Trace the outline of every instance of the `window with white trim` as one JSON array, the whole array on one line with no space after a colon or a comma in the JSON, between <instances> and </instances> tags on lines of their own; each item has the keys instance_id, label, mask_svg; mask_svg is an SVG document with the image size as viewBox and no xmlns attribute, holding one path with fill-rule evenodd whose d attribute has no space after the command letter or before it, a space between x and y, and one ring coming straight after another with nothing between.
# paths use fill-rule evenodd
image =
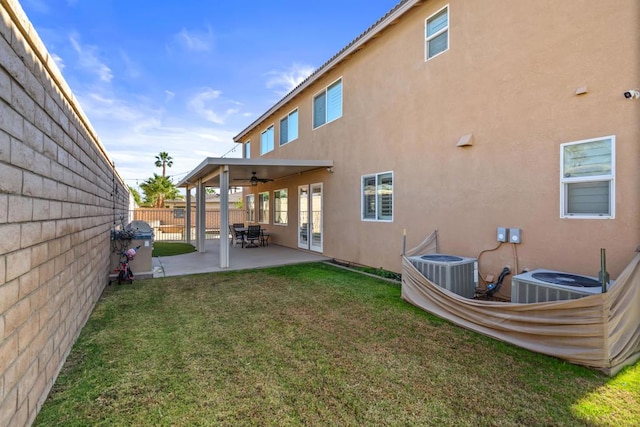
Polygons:
<instances>
[{"instance_id":1,"label":"window with white trim","mask_svg":"<svg viewBox=\"0 0 640 427\"><path fill-rule=\"evenodd\" d=\"M561 144L560 148L561 166L561 218L615 218L615 135L607 137L585 140Z\"/></svg>"},{"instance_id":2,"label":"window with white trim","mask_svg":"<svg viewBox=\"0 0 640 427\"><path fill-rule=\"evenodd\" d=\"M449 22L448 5L425 20L425 61L430 59L448 50L449 46Z\"/></svg>"},{"instance_id":3,"label":"window with white trim","mask_svg":"<svg viewBox=\"0 0 640 427\"><path fill-rule=\"evenodd\" d=\"M261 134L260 154L262 155L274 150L274 127L275 126L271 125L264 131Z\"/></svg>"},{"instance_id":4,"label":"window with white trim","mask_svg":"<svg viewBox=\"0 0 640 427\"><path fill-rule=\"evenodd\" d=\"M283 145L294 140L298 138L298 110L296 109L280 120L280 129L279 144Z\"/></svg>"},{"instance_id":5,"label":"window with white trim","mask_svg":"<svg viewBox=\"0 0 640 427\"><path fill-rule=\"evenodd\" d=\"M385 172L376 174L366 175L362 177L362 220L373 221L393 221L393 172Z\"/></svg>"},{"instance_id":6,"label":"window with white trim","mask_svg":"<svg viewBox=\"0 0 640 427\"><path fill-rule=\"evenodd\" d=\"M334 120L342 116L342 79L340 79L333 83L320 93L314 96L313 101L313 127L314 129Z\"/></svg>"},{"instance_id":7,"label":"window with white trim","mask_svg":"<svg viewBox=\"0 0 640 427\"><path fill-rule=\"evenodd\" d=\"M255 194L251 194L246 196L246 219L248 223L255 223Z\"/></svg>"},{"instance_id":8,"label":"window with white trim","mask_svg":"<svg viewBox=\"0 0 640 427\"><path fill-rule=\"evenodd\" d=\"M244 158L249 159L250 157L250 141L247 141L244 145Z\"/></svg>"},{"instance_id":9,"label":"window with white trim","mask_svg":"<svg viewBox=\"0 0 640 427\"><path fill-rule=\"evenodd\" d=\"M274 224L283 225L288 225L288 193L287 189L282 189L274 191L274 218L273 220Z\"/></svg>"},{"instance_id":10,"label":"window with white trim","mask_svg":"<svg viewBox=\"0 0 640 427\"><path fill-rule=\"evenodd\" d=\"M258 194L258 222L262 224L269 224L269 192L263 192Z\"/></svg>"}]
</instances>

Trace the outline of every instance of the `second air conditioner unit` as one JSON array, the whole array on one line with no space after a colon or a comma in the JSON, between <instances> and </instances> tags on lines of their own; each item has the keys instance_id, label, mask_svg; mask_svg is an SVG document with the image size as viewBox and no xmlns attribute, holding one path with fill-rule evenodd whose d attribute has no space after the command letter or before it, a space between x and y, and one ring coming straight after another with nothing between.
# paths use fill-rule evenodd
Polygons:
<instances>
[{"instance_id":1,"label":"second air conditioner unit","mask_svg":"<svg viewBox=\"0 0 640 427\"><path fill-rule=\"evenodd\" d=\"M602 286L597 277L584 276L565 272L542 269L537 269L517 275L512 278L511 302L516 303L531 303L577 299L587 296L602 293ZM609 287L613 284L612 282L607 286Z\"/></svg>"},{"instance_id":2,"label":"second air conditioner unit","mask_svg":"<svg viewBox=\"0 0 640 427\"><path fill-rule=\"evenodd\" d=\"M431 254L427 255L408 257L409 261L428 279L439 286L459 295L466 298L473 298L475 294L476 282L476 267L477 259L443 254Z\"/></svg>"}]
</instances>

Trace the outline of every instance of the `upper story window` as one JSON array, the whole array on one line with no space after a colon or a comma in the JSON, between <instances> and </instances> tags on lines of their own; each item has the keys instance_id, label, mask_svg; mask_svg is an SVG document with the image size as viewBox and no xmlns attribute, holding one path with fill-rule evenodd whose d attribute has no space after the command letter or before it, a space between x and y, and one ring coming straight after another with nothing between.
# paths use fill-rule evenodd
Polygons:
<instances>
[{"instance_id":1,"label":"upper story window","mask_svg":"<svg viewBox=\"0 0 640 427\"><path fill-rule=\"evenodd\" d=\"M247 141L244 145L243 149L244 151L244 158L249 159L250 157L250 141Z\"/></svg>"},{"instance_id":2,"label":"upper story window","mask_svg":"<svg viewBox=\"0 0 640 427\"><path fill-rule=\"evenodd\" d=\"M340 79L333 83L313 98L313 127L314 129L334 120L342 116L342 79Z\"/></svg>"},{"instance_id":3,"label":"upper story window","mask_svg":"<svg viewBox=\"0 0 640 427\"><path fill-rule=\"evenodd\" d=\"M615 135L607 137L566 143L561 145L561 192L561 218L614 218L615 196Z\"/></svg>"},{"instance_id":4,"label":"upper story window","mask_svg":"<svg viewBox=\"0 0 640 427\"><path fill-rule=\"evenodd\" d=\"M262 155L274 150L274 125L270 125L263 133L262 131L261 135L260 154Z\"/></svg>"},{"instance_id":5,"label":"upper story window","mask_svg":"<svg viewBox=\"0 0 640 427\"><path fill-rule=\"evenodd\" d=\"M386 172L383 173L362 176L362 220L379 221L393 221L393 172Z\"/></svg>"},{"instance_id":6,"label":"upper story window","mask_svg":"<svg viewBox=\"0 0 640 427\"><path fill-rule=\"evenodd\" d=\"M425 26L426 39L425 44L425 60L428 60L441 53L445 52L449 47L449 23L448 4L430 17L426 19Z\"/></svg>"},{"instance_id":7,"label":"upper story window","mask_svg":"<svg viewBox=\"0 0 640 427\"><path fill-rule=\"evenodd\" d=\"M298 111L297 109L285 116L280 122L280 133L279 144L283 145L298 138Z\"/></svg>"}]
</instances>

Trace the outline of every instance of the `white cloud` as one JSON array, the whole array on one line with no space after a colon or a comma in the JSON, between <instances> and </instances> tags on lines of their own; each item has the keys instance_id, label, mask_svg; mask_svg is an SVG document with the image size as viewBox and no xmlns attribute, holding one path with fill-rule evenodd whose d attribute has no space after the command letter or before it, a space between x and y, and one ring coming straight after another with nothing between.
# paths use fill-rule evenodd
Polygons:
<instances>
[{"instance_id":1,"label":"white cloud","mask_svg":"<svg viewBox=\"0 0 640 427\"><path fill-rule=\"evenodd\" d=\"M97 75L101 81L109 83L112 80L113 76L111 69L98 58L97 53L97 49L95 46L83 45L80 42L78 33L72 33L69 37L72 46L78 55L80 66Z\"/></svg>"},{"instance_id":2,"label":"white cloud","mask_svg":"<svg viewBox=\"0 0 640 427\"><path fill-rule=\"evenodd\" d=\"M213 32L209 26L206 31L190 31L186 29L182 29L179 33L174 36L177 42L186 50L198 52L207 52L212 50L214 41Z\"/></svg>"},{"instance_id":3,"label":"white cloud","mask_svg":"<svg viewBox=\"0 0 640 427\"><path fill-rule=\"evenodd\" d=\"M167 90L165 90L165 103L168 103L173 100L176 94L174 92Z\"/></svg>"},{"instance_id":4,"label":"white cloud","mask_svg":"<svg viewBox=\"0 0 640 427\"><path fill-rule=\"evenodd\" d=\"M278 94L284 96L305 80L315 69L315 68L309 65L294 63L288 69L277 71L272 71L267 74L272 77L266 83L267 88L276 90Z\"/></svg>"},{"instance_id":5,"label":"white cloud","mask_svg":"<svg viewBox=\"0 0 640 427\"><path fill-rule=\"evenodd\" d=\"M124 65L125 69L125 75L132 79L137 79L142 75L142 71L140 65L135 61L130 58L127 53L121 50L120 52L120 57Z\"/></svg>"},{"instance_id":6,"label":"white cloud","mask_svg":"<svg viewBox=\"0 0 640 427\"><path fill-rule=\"evenodd\" d=\"M104 144L119 173L126 183L133 186L137 185L161 170L154 165L155 157L160 151L167 151L173 159L173 167L167 170L167 175L171 176L176 183L197 166L207 157L218 157L233 149L237 144L233 143L232 139L236 132L229 130L219 130L202 127L194 127L185 122L179 126L169 127L160 122L149 121L145 123L118 129L111 127L98 130L100 137ZM237 149L227 157L240 157L241 150Z\"/></svg>"},{"instance_id":7,"label":"white cloud","mask_svg":"<svg viewBox=\"0 0 640 427\"><path fill-rule=\"evenodd\" d=\"M127 122L139 120L145 113L139 106L133 107L126 102L116 98L109 94L103 92L96 88L93 88L93 91L82 93L76 92L76 96L87 116L93 119L106 119Z\"/></svg>"},{"instance_id":8,"label":"white cloud","mask_svg":"<svg viewBox=\"0 0 640 427\"><path fill-rule=\"evenodd\" d=\"M64 70L65 66L65 64L62 58L56 54L52 53L50 55L53 60L60 71Z\"/></svg>"},{"instance_id":9,"label":"white cloud","mask_svg":"<svg viewBox=\"0 0 640 427\"><path fill-rule=\"evenodd\" d=\"M222 91L209 88L205 88L200 92L191 97L188 103L188 108L201 117L210 122L222 125L230 117L238 113L240 105L238 102L221 98Z\"/></svg>"}]
</instances>

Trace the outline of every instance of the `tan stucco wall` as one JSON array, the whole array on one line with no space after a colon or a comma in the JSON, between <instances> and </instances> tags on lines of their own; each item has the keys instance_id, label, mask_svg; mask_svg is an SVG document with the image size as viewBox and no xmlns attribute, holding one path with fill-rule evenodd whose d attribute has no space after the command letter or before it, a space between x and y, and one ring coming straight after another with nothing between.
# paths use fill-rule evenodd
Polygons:
<instances>
[{"instance_id":1,"label":"tan stucco wall","mask_svg":"<svg viewBox=\"0 0 640 427\"><path fill-rule=\"evenodd\" d=\"M72 94L17 2L0 0L0 426L24 426L32 423L72 346L107 283L111 246L109 229L119 217L127 218L129 193L112 166L90 125L75 102Z\"/></svg>"},{"instance_id":2,"label":"tan stucco wall","mask_svg":"<svg viewBox=\"0 0 640 427\"><path fill-rule=\"evenodd\" d=\"M442 252L472 257L496 246L496 226L521 227L523 243L514 248L510 243L481 256L481 273L497 275L505 264L515 268L515 248L519 269L539 267L592 275L598 272L600 248L607 248L608 268L614 278L632 258L640 240L640 168L640 101L625 100L623 91L640 87L640 3L636 1L603 2L499 1L467 2L428 1L408 12L396 23L252 130L242 141L251 140L252 157L259 157L260 133L272 123L275 127L276 150L264 157L334 160L334 174L324 172L259 187L260 191L289 188L291 228L276 227L279 243L296 247L297 184L324 182L324 255L399 271L403 228L407 229L409 248L437 228ZM616 135L616 219L560 219L560 143ZM363 174L394 171L394 218L392 224L360 221L360 181ZM343 117L318 129L311 130L311 107L313 95L339 77L343 78ZM424 62L424 19L447 3L450 7L450 50L431 60ZM278 148L278 121L297 106L299 110L299 139ZM473 133L473 147L456 148L459 138ZM586 95L575 95L577 87L588 86Z\"/></svg>"}]
</instances>

